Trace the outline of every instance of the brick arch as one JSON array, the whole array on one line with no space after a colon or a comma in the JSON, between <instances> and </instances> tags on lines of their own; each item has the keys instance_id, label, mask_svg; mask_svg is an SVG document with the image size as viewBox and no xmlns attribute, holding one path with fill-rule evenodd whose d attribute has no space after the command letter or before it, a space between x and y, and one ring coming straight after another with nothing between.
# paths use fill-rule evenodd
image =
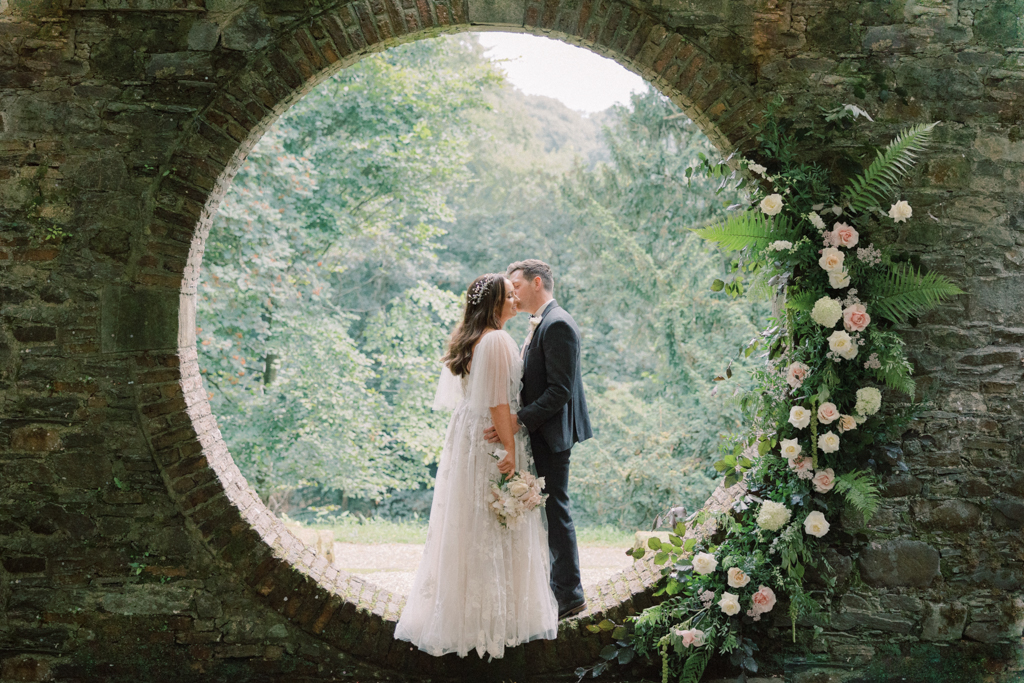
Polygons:
<instances>
[{"instance_id":1,"label":"brick arch","mask_svg":"<svg viewBox=\"0 0 1024 683\"><path fill-rule=\"evenodd\" d=\"M336 570L286 530L246 483L219 433L201 380L194 334L196 292L205 240L220 200L248 151L280 114L324 79L370 52L440 33L486 28L520 31L562 39L612 58L648 79L682 108L723 151L741 147L751 138L751 117L760 109L750 89L724 64L683 36L624 2L603 0L528 1L499 6L473 0L466 5L450 0L374 0L341 5L328 12L299 20L280 30L266 48L246 54L246 61L191 122L188 136L168 161L169 173L159 184L148 232L136 247L133 263L137 285L178 297L177 354L146 358L141 392L143 424L172 496L215 557L233 570L265 603L303 629L344 651L389 669L430 674L456 675L470 665L450 657L437 660L391 638L404 601L399 596ZM661 575L650 563L640 563L599 586L583 619L621 618L652 603L651 587ZM528 644L529 671L538 674L593 663L603 642L574 621L563 624L557 641ZM719 490L717 504L724 504L728 496ZM136 296L134 305L147 306Z\"/></svg>"}]
</instances>

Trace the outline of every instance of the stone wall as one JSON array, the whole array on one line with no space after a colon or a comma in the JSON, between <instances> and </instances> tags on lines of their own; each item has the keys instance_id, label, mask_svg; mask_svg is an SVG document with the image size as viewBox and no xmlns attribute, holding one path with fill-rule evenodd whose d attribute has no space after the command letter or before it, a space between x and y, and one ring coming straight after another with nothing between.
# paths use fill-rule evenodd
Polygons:
<instances>
[{"instance_id":1,"label":"stone wall","mask_svg":"<svg viewBox=\"0 0 1024 683\"><path fill-rule=\"evenodd\" d=\"M520 649L496 669L420 656L389 637L402 603L395 597L335 571L284 529L246 485L221 440L199 380L193 331L195 285L210 217L243 155L280 113L318 82L368 52L440 32L492 27L549 35L596 50L643 74L682 107L723 150L751 148L753 124L768 98L783 95L785 115L802 122L818 116L818 107L854 102L874 115L877 143L909 123L940 120L935 145L908 192L915 219L882 237L958 283L969 294L906 327L905 339L934 408L913 425L900 446L878 453L900 472L886 481L886 505L865 529L848 519L852 541L831 553L846 592L820 638L805 623L780 660L790 679L805 681L880 680L928 671L933 680L970 679L981 672L1009 681L1019 676L1024 582L1024 471L1021 466L1024 317L1024 0L913 0L886 2L735 0L362 0L0 0L0 680L221 680L526 676L541 680L593 660L602 643L582 626L605 615L618 619L648 604L654 572L646 564L606 584L583 619L564 623L558 641Z\"/></svg>"}]
</instances>

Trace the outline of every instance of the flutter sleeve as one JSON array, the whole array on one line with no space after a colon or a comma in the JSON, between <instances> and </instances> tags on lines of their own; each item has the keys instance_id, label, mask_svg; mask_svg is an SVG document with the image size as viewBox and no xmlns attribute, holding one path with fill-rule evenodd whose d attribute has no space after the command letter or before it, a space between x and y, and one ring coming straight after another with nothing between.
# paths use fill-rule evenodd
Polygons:
<instances>
[{"instance_id":1,"label":"flutter sleeve","mask_svg":"<svg viewBox=\"0 0 1024 683\"><path fill-rule=\"evenodd\" d=\"M502 404L517 405L522 366L515 343L507 332L499 330L487 334L478 344L473 354L468 393L474 408L483 414L489 413L489 409Z\"/></svg>"},{"instance_id":2,"label":"flutter sleeve","mask_svg":"<svg viewBox=\"0 0 1024 683\"><path fill-rule=\"evenodd\" d=\"M440 377L433 404L433 410L454 410L459 404L463 398L462 380L454 375L446 364L443 364Z\"/></svg>"}]
</instances>

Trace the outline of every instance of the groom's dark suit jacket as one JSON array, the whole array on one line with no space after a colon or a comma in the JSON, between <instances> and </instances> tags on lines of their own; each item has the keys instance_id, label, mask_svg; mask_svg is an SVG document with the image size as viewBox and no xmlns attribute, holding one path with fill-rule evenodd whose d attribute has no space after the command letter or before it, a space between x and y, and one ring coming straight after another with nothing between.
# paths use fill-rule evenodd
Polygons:
<instances>
[{"instance_id":1,"label":"groom's dark suit jacket","mask_svg":"<svg viewBox=\"0 0 1024 683\"><path fill-rule=\"evenodd\" d=\"M544 311L542 321L535 331L524 356L523 387L521 393L522 408L518 412L519 419L532 434L540 433L553 453L568 451L573 444L593 437L583 390L580 365L580 333L574 319L553 300Z\"/></svg>"}]
</instances>

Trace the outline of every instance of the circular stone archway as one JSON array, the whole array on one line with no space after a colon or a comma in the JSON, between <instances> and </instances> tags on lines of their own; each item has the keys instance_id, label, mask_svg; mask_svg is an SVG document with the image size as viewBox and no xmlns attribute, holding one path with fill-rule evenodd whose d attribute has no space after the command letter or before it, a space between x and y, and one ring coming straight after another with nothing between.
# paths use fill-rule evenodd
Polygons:
<instances>
[{"instance_id":1,"label":"circular stone archway","mask_svg":"<svg viewBox=\"0 0 1024 683\"><path fill-rule=\"evenodd\" d=\"M231 567L267 604L301 628L345 652L393 670L422 674L456 674L466 666L451 657L435 659L391 638L405 598L337 570L297 539L262 503L235 465L219 432L201 380L195 341L196 293L205 241L218 205L247 152L286 109L330 75L374 51L446 32L487 29L522 32L557 38L598 52L642 75L678 105L723 152L743 147L752 137L751 120L762 110L749 88L733 71L686 37L619 0L471 2L419 0L376 0L348 4L273 31L255 6L246 9L224 29L222 41L250 40L262 48L245 52L246 59L195 118L184 141L168 163L169 172L159 184L152 221L138 253L135 282L146 290L110 292L118 308L136 308L143 319L135 321L135 328L169 331L166 316L173 295L177 300L177 353L163 359L167 367L143 374L143 422L170 491L216 557ZM557 641L537 641L526 646L528 673L554 672L592 663L603 645L602 638L582 628L581 621L622 618L653 603L651 588L661 573L646 560L600 584L581 618L562 623ZM726 505L729 495L720 489L708 503Z\"/></svg>"}]
</instances>

